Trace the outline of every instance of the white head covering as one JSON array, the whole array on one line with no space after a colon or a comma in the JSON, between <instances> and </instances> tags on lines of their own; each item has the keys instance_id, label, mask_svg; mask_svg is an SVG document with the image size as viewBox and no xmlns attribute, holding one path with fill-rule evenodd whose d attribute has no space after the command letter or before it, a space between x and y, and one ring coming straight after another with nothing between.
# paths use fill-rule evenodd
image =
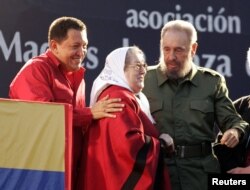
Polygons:
<instances>
[{"instance_id":1,"label":"white head covering","mask_svg":"<svg viewBox=\"0 0 250 190\"><path fill-rule=\"evenodd\" d=\"M126 54L129 48L130 47L124 47L116 49L109 54L106 58L105 66L99 75L95 80L92 87L90 98L90 106L91 106L96 102L98 97L104 89L108 87L110 85L115 85L123 87L133 92L131 88L129 86L126 78L124 73L125 61ZM155 122L150 112L149 107L149 103L145 95L141 92L140 92L136 95L140 97L136 99L139 104L141 108L151 121L152 123L156 123Z\"/></svg>"}]
</instances>

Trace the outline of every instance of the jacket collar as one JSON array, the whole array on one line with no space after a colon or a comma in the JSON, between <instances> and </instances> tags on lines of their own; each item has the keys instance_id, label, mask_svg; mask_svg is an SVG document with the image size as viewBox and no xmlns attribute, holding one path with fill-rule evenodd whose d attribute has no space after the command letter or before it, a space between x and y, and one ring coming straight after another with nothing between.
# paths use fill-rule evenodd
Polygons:
<instances>
[{"instance_id":1,"label":"jacket collar","mask_svg":"<svg viewBox=\"0 0 250 190\"><path fill-rule=\"evenodd\" d=\"M193 62L191 72L185 77L181 83L188 81L192 83L193 85L197 86L198 84L198 78L197 74L198 70L198 68ZM160 64L159 64L156 69L157 80L158 82L158 86L160 86L169 80L169 79L163 72L161 68Z\"/></svg>"}]
</instances>

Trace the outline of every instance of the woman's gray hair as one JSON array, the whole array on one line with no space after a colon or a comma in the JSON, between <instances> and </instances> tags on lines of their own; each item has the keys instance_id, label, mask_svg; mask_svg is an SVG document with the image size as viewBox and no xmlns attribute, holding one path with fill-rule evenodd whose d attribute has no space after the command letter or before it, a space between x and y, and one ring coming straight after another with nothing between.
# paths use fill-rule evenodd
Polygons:
<instances>
[{"instance_id":1,"label":"woman's gray hair","mask_svg":"<svg viewBox=\"0 0 250 190\"><path fill-rule=\"evenodd\" d=\"M125 57L125 61L124 70L127 68L125 67L131 63L131 59L133 55L134 56L136 53L140 53L143 54L144 60L146 60L145 54L144 53L139 47L134 45L135 46L130 46L127 52Z\"/></svg>"}]
</instances>

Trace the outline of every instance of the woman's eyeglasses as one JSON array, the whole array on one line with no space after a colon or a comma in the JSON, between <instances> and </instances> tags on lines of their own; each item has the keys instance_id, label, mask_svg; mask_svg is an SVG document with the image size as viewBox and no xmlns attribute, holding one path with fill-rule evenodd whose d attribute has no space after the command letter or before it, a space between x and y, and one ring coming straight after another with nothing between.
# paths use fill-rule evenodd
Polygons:
<instances>
[{"instance_id":1,"label":"woman's eyeglasses","mask_svg":"<svg viewBox=\"0 0 250 190\"><path fill-rule=\"evenodd\" d=\"M140 71L143 69L143 70L147 70L147 66L149 66L145 63L143 64L129 65L128 66L128 67L132 67L135 69L133 70Z\"/></svg>"}]
</instances>

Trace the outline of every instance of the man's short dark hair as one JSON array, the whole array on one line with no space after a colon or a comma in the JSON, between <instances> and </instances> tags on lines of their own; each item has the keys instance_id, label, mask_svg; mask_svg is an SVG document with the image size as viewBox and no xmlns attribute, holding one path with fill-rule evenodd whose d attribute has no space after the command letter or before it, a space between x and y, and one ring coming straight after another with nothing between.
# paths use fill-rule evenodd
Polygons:
<instances>
[{"instance_id":1,"label":"man's short dark hair","mask_svg":"<svg viewBox=\"0 0 250 190\"><path fill-rule=\"evenodd\" d=\"M86 25L80 20L76 18L72 17L68 17L64 16L57 19L52 22L49 28L48 35L48 42L50 42L52 40L57 40L55 41L60 42L63 40L67 37L67 33L69 29L75 29L80 31L85 30L86 30Z\"/></svg>"}]
</instances>

